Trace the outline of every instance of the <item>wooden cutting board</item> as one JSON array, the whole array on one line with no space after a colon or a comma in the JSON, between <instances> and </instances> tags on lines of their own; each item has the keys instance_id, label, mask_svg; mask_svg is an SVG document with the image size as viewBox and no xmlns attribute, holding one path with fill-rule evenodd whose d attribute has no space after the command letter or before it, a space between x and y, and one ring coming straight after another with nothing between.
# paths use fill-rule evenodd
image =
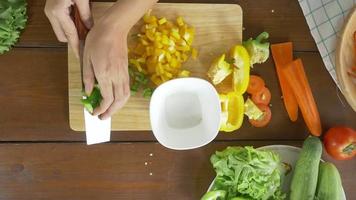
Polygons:
<instances>
[{"instance_id":1,"label":"wooden cutting board","mask_svg":"<svg viewBox=\"0 0 356 200\"><path fill-rule=\"evenodd\" d=\"M182 67L191 71L191 76L207 79L206 73L213 59L229 50L233 46L242 42L242 10L240 6L233 4L197 4L175 3L159 3L153 9L152 14L158 17L165 17L173 21L178 16L182 16L185 22L196 29L196 36L192 45L199 50L198 60L189 59ZM134 96L131 96L127 104L112 117L112 130L151 130L149 118L149 99L145 99L138 94ZM84 118L83 107L80 102L82 95L82 81L79 62L74 55L70 48L68 50L68 67L69 89L69 111L70 127L76 131L84 131ZM98 3L92 3L92 9L94 21L101 17L110 6L111 8L112 3ZM231 78L221 83L217 89L220 92L225 92L231 90ZM130 46L133 42L130 35L137 34L143 22L139 21L132 29L128 37Z\"/></svg>"}]
</instances>

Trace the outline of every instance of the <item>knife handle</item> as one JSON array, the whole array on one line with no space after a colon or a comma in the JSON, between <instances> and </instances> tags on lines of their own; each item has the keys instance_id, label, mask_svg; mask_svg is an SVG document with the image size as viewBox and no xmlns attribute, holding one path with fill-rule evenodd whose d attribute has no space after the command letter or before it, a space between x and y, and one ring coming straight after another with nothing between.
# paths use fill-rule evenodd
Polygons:
<instances>
[{"instance_id":1,"label":"knife handle","mask_svg":"<svg viewBox=\"0 0 356 200\"><path fill-rule=\"evenodd\" d=\"M72 18L77 29L78 33L79 40L85 40L86 37L89 31L89 30L85 25L81 19L80 15L79 10L75 4L72 7Z\"/></svg>"}]
</instances>

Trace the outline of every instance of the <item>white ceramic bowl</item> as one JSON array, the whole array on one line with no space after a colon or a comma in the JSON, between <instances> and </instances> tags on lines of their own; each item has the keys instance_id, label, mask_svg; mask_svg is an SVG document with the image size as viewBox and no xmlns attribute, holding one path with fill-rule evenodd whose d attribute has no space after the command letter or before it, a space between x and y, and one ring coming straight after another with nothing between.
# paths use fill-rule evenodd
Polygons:
<instances>
[{"instance_id":1,"label":"white ceramic bowl","mask_svg":"<svg viewBox=\"0 0 356 200\"><path fill-rule=\"evenodd\" d=\"M208 82L202 79L196 78L179 78L167 82L159 86L154 92L151 98L150 105L150 120L153 133L159 143L168 148L178 150L186 150L200 147L209 143L216 137L219 131L221 107L218 94L214 87Z\"/></svg>"}]
</instances>

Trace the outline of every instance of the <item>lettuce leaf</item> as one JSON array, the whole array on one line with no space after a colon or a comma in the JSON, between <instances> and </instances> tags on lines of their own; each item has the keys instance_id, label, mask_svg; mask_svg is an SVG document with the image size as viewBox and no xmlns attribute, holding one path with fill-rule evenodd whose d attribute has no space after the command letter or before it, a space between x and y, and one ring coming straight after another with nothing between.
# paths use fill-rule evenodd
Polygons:
<instances>
[{"instance_id":1,"label":"lettuce leaf","mask_svg":"<svg viewBox=\"0 0 356 200\"><path fill-rule=\"evenodd\" d=\"M212 188L211 191L219 190L223 190L227 192L226 199L228 200L237 197L254 200L280 200L285 199L286 195L282 193L281 189L282 177L284 176L282 170L283 166L278 155L273 152L261 150L257 150L252 147L228 147L224 150L216 153L212 155L210 160L215 170L217 175Z\"/></svg>"},{"instance_id":2,"label":"lettuce leaf","mask_svg":"<svg viewBox=\"0 0 356 200\"><path fill-rule=\"evenodd\" d=\"M13 46L17 41L20 35L20 31L24 29L27 21L26 8L27 4L25 0L1 0L0 3L0 54L10 50L11 46Z\"/></svg>"}]
</instances>

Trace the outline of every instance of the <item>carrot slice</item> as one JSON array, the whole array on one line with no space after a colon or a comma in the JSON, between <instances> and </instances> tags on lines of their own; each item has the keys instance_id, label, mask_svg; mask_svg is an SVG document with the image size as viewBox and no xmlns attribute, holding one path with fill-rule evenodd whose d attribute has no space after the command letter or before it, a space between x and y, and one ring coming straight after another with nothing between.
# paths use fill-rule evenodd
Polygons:
<instances>
[{"instance_id":1,"label":"carrot slice","mask_svg":"<svg viewBox=\"0 0 356 200\"><path fill-rule=\"evenodd\" d=\"M293 92L286 79L281 70L284 67L289 63L293 61L292 43L290 42L285 42L287 43L283 43L275 44L271 45L271 50L274 61L282 93L283 97L284 104L287 111L289 117L292 122L296 121L298 117L298 104Z\"/></svg>"},{"instance_id":2,"label":"carrot slice","mask_svg":"<svg viewBox=\"0 0 356 200\"><path fill-rule=\"evenodd\" d=\"M292 62L285 67L282 68L282 72L290 86L295 96L302 114L305 122L309 130L312 134L316 136L320 136L322 131L319 112L312 93L309 83L307 79L301 59L297 59Z\"/></svg>"},{"instance_id":3,"label":"carrot slice","mask_svg":"<svg viewBox=\"0 0 356 200\"><path fill-rule=\"evenodd\" d=\"M254 94L258 92L264 88L265 84L264 80L260 77L255 75L251 75L250 77L249 84L247 89L247 93L252 94Z\"/></svg>"}]
</instances>

